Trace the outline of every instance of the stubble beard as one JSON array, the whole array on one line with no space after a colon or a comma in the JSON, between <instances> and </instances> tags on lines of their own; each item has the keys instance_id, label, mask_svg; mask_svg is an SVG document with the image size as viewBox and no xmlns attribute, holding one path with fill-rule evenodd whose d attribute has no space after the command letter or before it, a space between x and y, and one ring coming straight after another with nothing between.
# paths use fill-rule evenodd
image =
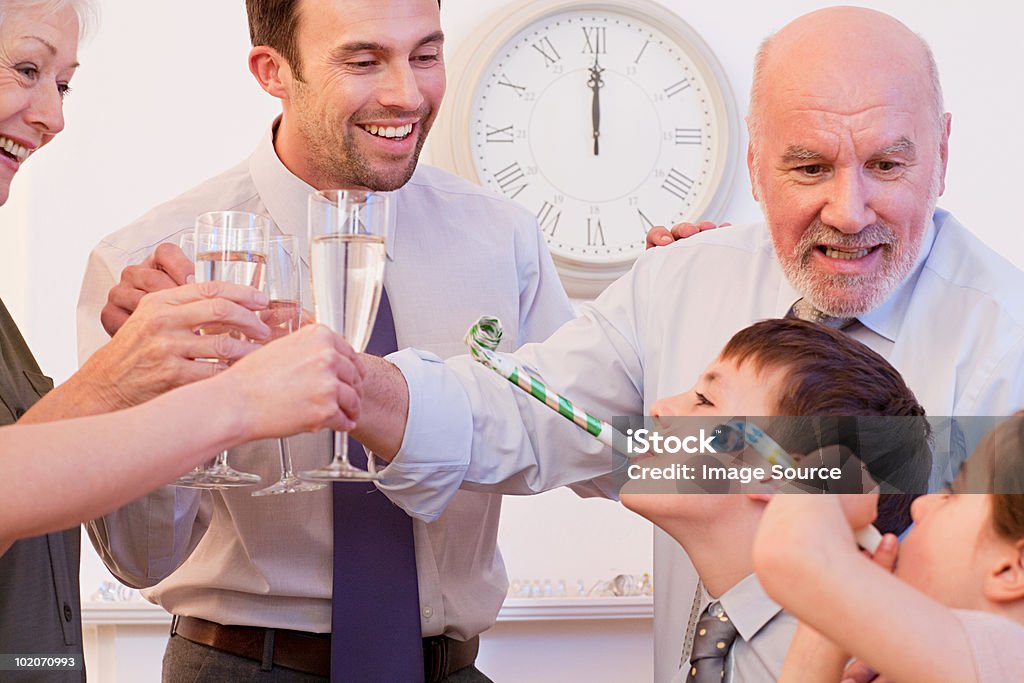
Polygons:
<instances>
[{"instance_id":1,"label":"stubble beard","mask_svg":"<svg viewBox=\"0 0 1024 683\"><path fill-rule=\"evenodd\" d=\"M838 317L854 317L865 314L878 306L892 293L911 271L920 248L923 229L918 232L912 244L899 239L892 229L881 223L868 226L856 235L849 235L816 219L804 233L796 246L787 255L780 252L776 243L776 252L784 274L794 289L816 308L826 315ZM811 264L820 243L853 250L877 245L882 252L880 266L873 272L854 275L818 272Z\"/></svg>"},{"instance_id":2,"label":"stubble beard","mask_svg":"<svg viewBox=\"0 0 1024 683\"><path fill-rule=\"evenodd\" d=\"M295 103L298 124L297 128L307 152L311 171L323 188L362 188L383 192L397 190L406 184L414 174L423 145L432 123L433 113L429 108L417 113L419 120L414 132L417 137L415 148L405 167L385 163L385 168L375 168L370 160L359 148L354 136L360 133L349 130L344 123L337 123L326 113L322 114L307 107L307 97L297 97ZM368 120L393 118L397 112L361 113L361 118Z\"/></svg>"},{"instance_id":3,"label":"stubble beard","mask_svg":"<svg viewBox=\"0 0 1024 683\"><path fill-rule=\"evenodd\" d=\"M776 237L773 217L764 199L760 202L762 211L769 228L775 252L785 276L793 288L817 309L826 315L843 318L857 317L875 309L891 295L911 272L920 252L928 224L932 219L938 196L938 182L932 186L923 222L902 241L892 228L881 222L866 227L854 235L844 233L816 218L804 232L796 246L786 254L782 251ZM879 245L882 255L880 268L870 273L859 275L848 275L818 272L813 269L812 260L819 244L824 244L851 249L856 249ZM763 191L757 195L764 198Z\"/></svg>"}]
</instances>

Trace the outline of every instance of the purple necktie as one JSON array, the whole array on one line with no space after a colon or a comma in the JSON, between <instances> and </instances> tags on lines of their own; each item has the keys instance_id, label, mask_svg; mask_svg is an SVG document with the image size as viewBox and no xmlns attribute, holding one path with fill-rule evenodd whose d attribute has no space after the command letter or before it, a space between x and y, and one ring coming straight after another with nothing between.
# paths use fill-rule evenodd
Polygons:
<instances>
[{"instance_id":1,"label":"purple necktie","mask_svg":"<svg viewBox=\"0 0 1024 683\"><path fill-rule=\"evenodd\" d=\"M332 612L331 683L419 682L424 680L424 666L412 519L392 503L371 483L340 482L333 485L334 532L334 566ZM397 350L397 341L390 303L384 290L373 331L365 352L381 357ZM363 448L355 439L349 438L349 455L353 465L365 468L366 461Z\"/></svg>"}]
</instances>

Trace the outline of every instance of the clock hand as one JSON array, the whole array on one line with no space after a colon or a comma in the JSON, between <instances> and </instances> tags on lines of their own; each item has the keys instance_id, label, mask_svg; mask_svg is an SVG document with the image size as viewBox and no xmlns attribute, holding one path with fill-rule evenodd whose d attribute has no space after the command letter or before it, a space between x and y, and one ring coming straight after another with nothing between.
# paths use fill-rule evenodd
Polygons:
<instances>
[{"instance_id":1,"label":"clock hand","mask_svg":"<svg viewBox=\"0 0 1024 683\"><path fill-rule=\"evenodd\" d=\"M599 66L597 56L595 56L595 61L594 66L590 68L590 77L587 85L592 91L592 122L594 146L594 154L596 157L599 153L600 121L600 89L604 86L602 75L604 69Z\"/></svg>"}]
</instances>

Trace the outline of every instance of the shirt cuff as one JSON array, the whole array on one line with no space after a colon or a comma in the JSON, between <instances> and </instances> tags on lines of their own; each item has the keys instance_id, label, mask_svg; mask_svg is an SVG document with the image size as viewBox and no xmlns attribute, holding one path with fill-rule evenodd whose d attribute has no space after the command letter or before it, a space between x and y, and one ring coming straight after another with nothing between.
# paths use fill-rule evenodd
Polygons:
<instances>
[{"instance_id":1,"label":"shirt cuff","mask_svg":"<svg viewBox=\"0 0 1024 683\"><path fill-rule=\"evenodd\" d=\"M386 357L403 373L408 386L409 400L408 418L402 445L391 464L382 470L377 487L411 516L427 522L436 521L462 483L469 465L473 431L472 413L468 396L454 375L437 355L409 348Z\"/></svg>"}]
</instances>

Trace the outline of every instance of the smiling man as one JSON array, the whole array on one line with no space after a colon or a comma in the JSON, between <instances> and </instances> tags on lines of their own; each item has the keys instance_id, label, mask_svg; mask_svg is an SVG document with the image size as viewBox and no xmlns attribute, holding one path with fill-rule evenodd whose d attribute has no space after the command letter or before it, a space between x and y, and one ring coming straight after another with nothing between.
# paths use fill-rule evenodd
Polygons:
<instances>
[{"instance_id":1,"label":"smiling man","mask_svg":"<svg viewBox=\"0 0 1024 683\"><path fill-rule=\"evenodd\" d=\"M673 246L646 252L633 270L542 344L526 346L514 355L569 398L602 419L646 413L657 398L681 392L685 378L696 377L732 334L757 320L790 316L827 322L867 345L897 368L931 415L991 415L1013 410L1024 391L1024 274L982 244L935 201L944 189L950 129L932 56L923 41L890 16L864 8L829 8L800 17L768 39L758 56L748 120L748 167L756 199L763 205L766 223L704 232ZM509 383L465 357L442 363L428 354L404 351L389 358L397 367L369 360L370 383L357 433L383 457L395 456L383 486L398 503L427 519L438 514L456 487L529 493L601 475L611 467L611 456L601 445L536 401L521 396ZM677 668L696 574L675 543L661 535L656 542L656 680L668 680ZM773 676L781 670L780 658L763 669ZM504 452L496 459L487 447L501 443Z\"/></svg>"},{"instance_id":2,"label":"smiling man","mask_svg":"<svg viewBox=\"0 0 1024 683\"><path fill-rule=\"evenodd\" d=\"M435 0L247 0L252 47L247 64L261 87L281 102L282 112L248 159L106 238L92 254L80 299L80 349L83 359L123 325L144 292L182 284L193 265L171 244L203 211L233 209L269 214L280 232L297 235L306 255L306 198L313 189L360 188L391 192L392 221L387 245L386 298L377 322L384 345L388 331L379 321L394 319L392 344L421 346L443 356L461 352L463 332L483 313L499 314L509 327L508 348L543 339L573 314L531 213L450 174L416 162L446 89L439 5ZM206 492L168 487L91 524L90 535L110 570L177 617L164 662L164 680L312 680L326 678L365 681L488 681L473 665L479 634L494 623L508 586L496 543L501 496L462 492L435 525L414 521L366 485L344 483L319 491L253 498L249 489ZM232 449L232 464L272 481L279 476L277 442L267 441ZM323 433L290 439L296 471L323 466L329 459L331 438ZM401 575L382 574L380 568L398 564Z\"/></svg>"}]
</instances>

